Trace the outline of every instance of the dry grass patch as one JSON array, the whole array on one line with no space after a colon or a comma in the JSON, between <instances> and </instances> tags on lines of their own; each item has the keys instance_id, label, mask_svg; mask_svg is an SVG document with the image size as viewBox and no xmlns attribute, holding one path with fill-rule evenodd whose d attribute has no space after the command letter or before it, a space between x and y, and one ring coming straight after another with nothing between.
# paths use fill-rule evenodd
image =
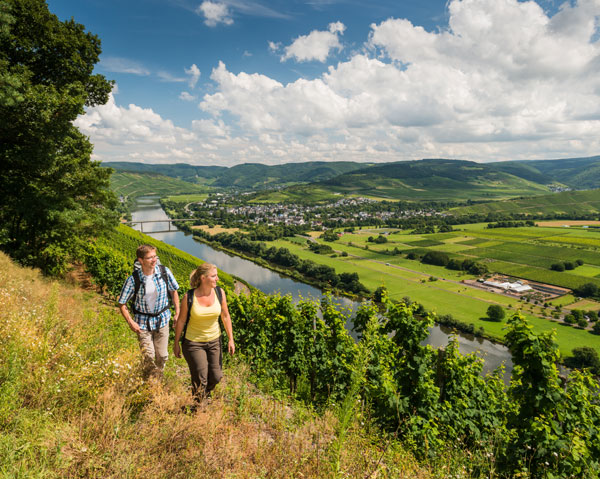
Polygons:
<instances>
[{"instance_id":1,"label":"dry grass patch","mask_svg":"<svg viewBox=\"0 0 600 479\"><path fill-rule=\"evenodd\" d=\"M135 338L113 306L107 307L97 294L43 278L36 271L17 267L0 252L0 319L6 327L0 341L0 469L2 477L91 478L323 478L343 477L420 478L434 477L426 466L420 465L399 443L389 441L383 445L377 434L354 419L346 438L338 472L333 470L331 448L336 438L337 416L330 410L317 414L304 406L262 394L250 383L248 367L242 362L229 365L212 401L194 413L188 412L191 401L187 368L183 360L169 360L164 383L142 382L140 378L139 353Z\"/></svg>"},{"instance_id":2,"label":"dry grass patch","mask_svg":"<svg viewBox=\"0 0 600 479\"><path fill-rule=\"evenodd\" d=\"M210 228L209 225L193 225L192 229L205 231L211 235L215 235L221 233L226 233L231 234L241 230L238 228L226 228L221 225L216 225Z\"/></svg>"}]
</instances>

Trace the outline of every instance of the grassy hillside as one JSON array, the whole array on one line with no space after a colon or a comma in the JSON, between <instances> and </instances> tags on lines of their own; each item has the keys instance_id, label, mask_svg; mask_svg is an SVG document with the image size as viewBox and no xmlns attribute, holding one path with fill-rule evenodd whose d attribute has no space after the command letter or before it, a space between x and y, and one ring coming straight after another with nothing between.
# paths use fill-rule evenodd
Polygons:
<instances>
[{"instance_id":1,"label":"grassy hillside","mask_svg":"<svg viewBox=\"0 0 600 479\"><path fill-rule=\"evenodd\" d=\"M437 200L441 201L494 198L507 198L527 194L534 194L548 191L547 187L496 169L493 165L457 160L435 159L384 164L363 168L320 183L335 192L348 193L392 199L417 200Z\"/></svg>"},{"instance_id":2,"label":"grassy hillside","mask_svg":"<svg viewBox=\"0 0 600 479\"><path fill-rule=\"evenodd\" d=\"M190 402L187 367L183 360L168 359L165 384L141 382L137 341L113 306L92 292L42 278L38 272L16 266L0 252L0 311L5 330L0 338L0 469L2 478L123 478L226 477L231 478L350 477L431 478L459 474L464 477L458 458L435 466L421 466L395 441L381 441L364 417L352 418L342 440L335 408L320 415L294 404L262 394L249 381L250 373L241 361L225 364L225 378L218 387L212 403L193 415L181 411Z\"/></svg>"},{"instance_id":3,"label":"grassy hillside","mask_svg":"<svg viewBox=\"0 0 600 479\"><path fill-rule=\"evenodd\" d=\"M123 171L135 173L144 173L157 174L171 177L194 183L198 181L202 183L212 178L216 178L225 172L229 168L218 166L198 166L180 163L172 164L152 164L129 162L104 162L102 166L114 168L117 171Z\"/></svg>"},{"instance_id":4,"label":"grassy hillside","mask_svg":"<svg viewBox=\"0 0 600 479\"><path fill-rule=\"evenodd\" d=\"M515 168L520 170L527 169L534 178L548 178L555 182L565 184L574 188L580 189L582 188L591 189L600 187L600 156L593 157L549 160L538 160L507 162L503 162L495 163L496 167L504 171L510 172L514 174Z\"/></svg>"},{"instance_id":5,"label":"grassy hillside","mask_svg":"<svg viewBox=\"0 0 600 479\"><path fill-rule=\"evenodd\" d=\"M117 195L121 195L132 198L149 195L164 196L184 194L198 194L207 192L207 187L174 178L153 173L135 173L123 171L115 171L111 177L111 188Z\"/></svg>"},{"instance_id":6,"label":"grassy hillside","mask_svg":"<svg viewBox=\"0 0 600 479\"><path fill-rule=\"evenodd\" d=\"M512 213L539 215L571 215L575 218L583 214L600 214L600 189L577 191L570 191L532 197L478 204L450 209L450 212L457 215L499 213L514 214Z\"/></svg>"},{"instance_id":7,"label":"grassy hillside","mask_svg":"<svg viewBox=\"0 0 600 479\"><path fill-rule=\"evenodd\" d=\"M253 163L248 163L234 166L230 168L213 166L198 166L183 164L161 165L121 162L107 162L104 166L111 167L120 172L143 174L156 174L199 184L208 184L225 188L235 187L241 189L260 189L300 183L308 183L328 179L359 168L363 168L366 164L351 162L316 162L294 163L279 165L268 165Z\"/></svg>"},{"instance_id":8,"label":"grassy hillside","mask_svg":"<svg viewBox=\"0 0 600 479\"><path fill-rule=\"evenodd\" d=\"M324 180L364 167L364 164L352 162L307 162L305 163L292 163L280 165L266 165L254 163L243 164L232 167L215 181L215 186L228 187L236 187L246 189L263 189L267 187L279 186L300 183L309 183Z\"/></svg>"}]
</instances>

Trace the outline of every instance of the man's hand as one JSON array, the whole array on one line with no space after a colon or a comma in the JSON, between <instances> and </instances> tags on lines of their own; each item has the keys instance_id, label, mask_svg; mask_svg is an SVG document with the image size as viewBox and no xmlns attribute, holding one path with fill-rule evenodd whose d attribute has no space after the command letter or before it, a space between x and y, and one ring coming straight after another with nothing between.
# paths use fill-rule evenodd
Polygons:
<instances>
[{"instance_id":1,"label":"man's hand","mask_svg":"<svg viewBox=\"0 0 600 479\"><path fill-rule=\"evenodd\" d=\"M140 327L135 321L131 320L127 322L131 330L137 334L140 334L138 333L142 330L141 329Z\"/></svg>"}]
</instances>

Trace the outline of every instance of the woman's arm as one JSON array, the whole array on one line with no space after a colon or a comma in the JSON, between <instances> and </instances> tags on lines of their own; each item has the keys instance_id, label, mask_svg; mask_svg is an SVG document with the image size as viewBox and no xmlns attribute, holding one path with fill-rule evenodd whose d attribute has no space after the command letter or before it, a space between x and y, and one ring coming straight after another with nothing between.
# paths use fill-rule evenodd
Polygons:
<instances>
[{"instance_id":1,"label":"woman's arm","mask_svg":"<svg viewBox=\"0 0 600 479\"><path fill-rule=\"evenodd\" d=\"M179 340L185 323L186 322L188 313L187 296L187 292L182 298L179 310L179 318L175 325L175 334L174 341L173 350L175 357L179 358L181 357L181 353Z\"/></svg>"},{"instance_id":2,"label":"woman's arm","mask_svg":"<svg viewBox=\"0 0 600 479\"><path fill-rule=\"evenodd\" d=\"M228 350L229 354L234 355L235 351L235 345L233 336L232 323L230 315L228 309L227 302L224 290L222 290L221 319L224 327L228 338Z\"/></svg>"}]
</instances>

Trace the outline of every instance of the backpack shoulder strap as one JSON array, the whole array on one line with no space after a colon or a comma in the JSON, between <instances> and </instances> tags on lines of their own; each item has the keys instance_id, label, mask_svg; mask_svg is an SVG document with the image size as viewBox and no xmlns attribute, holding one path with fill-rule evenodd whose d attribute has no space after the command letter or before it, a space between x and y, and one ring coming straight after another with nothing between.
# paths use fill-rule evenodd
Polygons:
<instances>
[{"instance_id":1,"label":"backpack shoulder strap","mask_svg":"<svg viewBox=\"0 0 600 479\"><path fill-rule=\"evenodd\" d=\"M185 320L184 326L180 337L180 342L182 342L185 337L186 332L189 321L190 320L191 310L193 303L194 293L195 289L191 289L187 291L186 301L187 303L187 314Z\"/></svg>"},{"instance_id":2,"label":"backpack shoulder strap","mask_svg":"<svg viewBox=\"0 0 600 479\"><path fill-rule=\"evenodd\" d=\"M222 305L223 299L223 292L221 287L217 286L215 288L215 292L218 300L221 305Z\"/></svg>"},{"instance_id":3,"label":"backpack shoulder strap","mask_svg":"<svg viewBox=\"0 0 600 479\"><path fill-rule=\"evenodd\" d=\"M167 268L163 264L159 264L158 266L160 274L164 282L168 285L168 281Z\"/></svg>"},{"instance_id":4,"label":"backpack shoulder strap","mask_svg":"<svg viewBox=\"0 0 600 479\"><path fill-rule=\"evenodd\" d=\"M141 286L141 280L138 272L139 271L134 269L133 273L132 274L134 282L134 292L132 298L131 297L132 304L135 304L135 302Z\"/></svg>"}]
</instances>

